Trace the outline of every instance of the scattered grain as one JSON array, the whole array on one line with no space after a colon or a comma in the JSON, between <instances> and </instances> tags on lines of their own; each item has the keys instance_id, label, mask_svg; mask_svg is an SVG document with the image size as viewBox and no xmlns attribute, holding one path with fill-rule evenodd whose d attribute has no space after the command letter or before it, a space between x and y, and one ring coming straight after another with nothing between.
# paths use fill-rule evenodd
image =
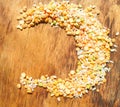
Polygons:
<instances>
[{"instance_id":1,"label":"scattered grain","mask_svg":"<svg viewBox=\"0 0 120 107\"><path fill-rule=\"evenodd\" d=\"M44 76L42 75L40 79L32 79L34 78L28 76L23 72L21 75L20 79L20 83L27 89L27 93L32 93L34 88L37 86L47 88L47 89L51 94L51 96L56 96L58 101L60 101L60 97L57 96L62 96L71 98L76 97L82 97L84 93L88 93L88 90L96 90L96 85L98 85L102 84L106 81L105 77L106 73L106 71L111 71L109 70L111 69L106 67L106 62L110 62L110 51L113 52L117 50L115 49L111 49L112 46L117 47L112 43L116 41L113 37L113 39L109 38L109 29L105 28L98 20L95 16L99 13L92 11L95 10L95 6L90 6L84 9L82 7L80 4L78 5L71 3L69 3L69 1L56 2L52 1L47 5L45 5L41 3L38 4L40 5L34 4L31 9L27 9L27 7L24 7L22 11L21 9L20 15L18 18L18 23L17 29L23 30L24 29L33 27L38 24L41 23L48 23L52 26L58 26L64 29L65 30L67 35L73 35L76 43L76 48L77 56L78 60L76 70L71 70L68 75L68 77L64 79L64 80L54 75L49 77L48 75ZM20 88L20 84L18 84L17 87ZM116 35L119 35L119 32L117 32ZM103 65L105 66L100 66Z\"/></svg>"}]
</instances>

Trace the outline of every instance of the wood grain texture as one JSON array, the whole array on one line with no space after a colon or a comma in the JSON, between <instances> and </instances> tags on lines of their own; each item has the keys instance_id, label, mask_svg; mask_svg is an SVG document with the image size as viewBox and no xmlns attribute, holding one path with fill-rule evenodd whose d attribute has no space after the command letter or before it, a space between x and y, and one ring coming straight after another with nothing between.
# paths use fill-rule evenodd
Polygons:
<instances>
[{"instance_id":1,"label":"wood grain texture","mask_svg":"<svg viewBox=\"0 0 120 107\"><path fill-rule=\"evenodd\" d=\"M119 31L120 33L120 0L97 0L99 1L93 0L71 0L71 2L78 3L80 2L84 7L93 4L97 6L101 13L99 17L100 20L103 24L111 29L110 36L116 38L116 44L118 45L117 52L111 54L111 58L115 63L110 67L112 68L111 72L107 74L107 80L106 84L100 86L100 92L89 92L89 94L83 96L83 98L70 99L66 98L62 98L60 103L57 101L55 97L50 97L49 93L47 93L45 89L39 88L35 89L35 92L31 95L26 93L25 89L19 90L16 87L16 85L19 81L19 76L23 71L34 78L38 78L42 75L48 74L49 76L54 74L62 78L65 78L70 69L75 69L77 60L75 50L75 43L73 37L66 36L65 31L60 28L53 28L49 26L51 25L46 24L42 24L32 28L21 31L16 29L17 22L16 18L19 14L19 10L24 6L31 7L33 3L38 3L40 0L0 0L0 107L120 107L120 36L115 36L115 33ZM50 0L42 0L43 3L48 3Z\"/></svg>"}]
</instances>

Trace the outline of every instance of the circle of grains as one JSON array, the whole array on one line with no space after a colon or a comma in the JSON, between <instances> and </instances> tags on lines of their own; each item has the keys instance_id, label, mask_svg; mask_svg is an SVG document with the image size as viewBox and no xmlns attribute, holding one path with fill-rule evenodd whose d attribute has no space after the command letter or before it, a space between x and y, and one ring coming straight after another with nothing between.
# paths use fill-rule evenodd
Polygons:
<instances>
[{"instance_id":1,"label":"circle of grains","mask_svg":"<svg viewBox=\"0 0 120 107\"><path fill-rule=\"evenodd\" d=\"M93 10L95 10L95 6L90 6L84 9L82 7L80 4L78 5L71 3L68 2L70 1L65 1L59 2L51 1L50 3L46 5L46 4L39 3L39 5L34 4L32 8L28 10L25 6L20 12L21 15L20 15L17 19L19 23L17 27L18 29L22 30L26 28L34 27L36 25L40 23L48 23L52 25L50 26L58 26L64 29L65 30L67 35L71 35L75 38L76 46L77 60L78 58L76 70L71 70L69 73L67 78L63 79L59 78L54 75L50 76L44 75L46 76L42 76L38 79L32 79L34 78L28 76L24 73L21 74L20 80L20 84L17 85L18 88L21 88L21 84L22 85L26 88L28 93L32 93L35 87L37 87L37 86L46 88L48 92L50 92L51 96L56 96L60 101L59 96L70 97L68 98L78 97L82 97L83 94L88 93L89 90L95 90L97 85L104 84L102 83L106 82L105 75L106 77L106 72L110 70L106 65L107 62L110 62L110 52L116 51L116 49L111 49L112 46L113 48L113 39L109 38L109 29L108 29L101 24L97 18L96 19L97 13Z\"/></svg>"}]
</instances>

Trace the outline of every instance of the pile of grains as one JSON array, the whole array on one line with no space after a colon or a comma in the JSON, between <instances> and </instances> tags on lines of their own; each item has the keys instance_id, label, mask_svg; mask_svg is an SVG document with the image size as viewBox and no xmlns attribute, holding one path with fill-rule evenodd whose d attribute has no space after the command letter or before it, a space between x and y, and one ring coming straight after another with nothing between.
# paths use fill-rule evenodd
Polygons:
<instances>
[{"instance_id":1,"label":"pile of grains","mask_svg":"<svg viewBox=\"0 0 120 107\"><path fill-rule=\"evenodd\" d=\"M71 70L69 73L67 78L63 79L59 78L54 75L50 76L44 75L46 76L42 76L38 79L32 79L34 78L28 76L23 72L21 75L20 80L20 84L17 85L18 88L21 88L22 85L26 88L28 93L32 93L35 87L37 87L37 86L46 88L48 92L50 92L51 96L56 96L60 101L59 96L69 97L70 98L77 97L81 97L90 90L96 90L96 86L102 84L106 82L105 75L106 77L106 72L111 70L106 65L107 62L113 62L111 61L110 60L110 52L116 51L116 49L111 49L115 46L113 45L114 39L109 38L109 29L108 29L102 25L98 19L96 18L97 14L94 10L95 10L95 6L91 6L84 9L82 7L80 4L78 5L71 3L68 2L70 1L65 1L59 2L51 1L50 3L46 5L46 4L39 3L39 5L34 4L32 8L28 10L25 6L20 12L21 15L17 19L19 23L17 27L18 29L23 30L23 29L33 27L41 23L48 23L52 25L50 26L58 26L64 29L65 30L67 35L72 35L74 38L76 42L76 50L78 62L77 60L77 66L76 70Z\"/></svg>"}]
</instances>

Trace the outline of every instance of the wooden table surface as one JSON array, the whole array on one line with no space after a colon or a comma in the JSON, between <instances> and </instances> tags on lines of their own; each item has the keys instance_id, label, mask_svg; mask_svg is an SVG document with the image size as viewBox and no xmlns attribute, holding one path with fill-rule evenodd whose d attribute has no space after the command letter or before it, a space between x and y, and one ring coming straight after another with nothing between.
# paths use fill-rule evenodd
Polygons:
<instances>
[{"instance_id":1,"label":"wooden table surface","mask_svg":"<svg viewBox=\"0 0 120 107\"><path fill-rule=\"evenodd\" d=\"M71 0L71 2L78 3L80 2L84 7L93 4L97 6L101 13L99 17L100 20L103 24L111 29L110 36L116 39L116 44L118 45L117 52L111 54L111 59L115 62L111 67L111 72L107 73L107 82L103 85L100 86L100 92L90 92L81 98L75 98L71 99L67 98L61 98L60 102L57 101L55 97L50 97L50 93L47 93L45 89L39 88L35 89L34 94L27 94L24 88L20 90L16 88L16 84L18 83L21 72L25 72L34 78L38 78L42 75L48 74L49 76L54 74L62 78L65 78L71 69L75 69L77 60L75 50L75 43L73 37L67 36L66 35L65 31L60 28L54 28L49 25L42 24L32 28L21 31L16 29L17 22L16 18L19 14L19 10L26 5L29 9L33 3L37 3L41 0L0 0L0 107L120 107L120 36L115 36L115 32L120 32L120 0ZM50 0L42 0L43 3L48 3Z\"/></svg>"}]
</instances>

